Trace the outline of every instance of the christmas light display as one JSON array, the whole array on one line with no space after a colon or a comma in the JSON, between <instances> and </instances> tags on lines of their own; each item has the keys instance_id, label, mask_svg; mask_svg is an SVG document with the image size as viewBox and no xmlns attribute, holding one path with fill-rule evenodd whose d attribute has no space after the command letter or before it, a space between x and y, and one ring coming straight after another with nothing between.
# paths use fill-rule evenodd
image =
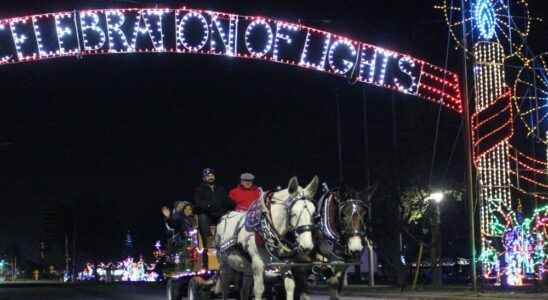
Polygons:
<instances>
[{"instance_id":1,"label":"christmas light display","mask_svg":"<svg viewBox=\"0 0 548 300\"><path fill-rule=\"evenodd\" d=\"M95 280L111 282L111 281L120 282L154 282L158 280L158 274L153 271L155 268L155 263L149 264L146 263L142 257L136 261L131 257L129 257L119 262L115 263L110 262L106 263L102 262L96 265L92 263L87 263L82 271L78 273L78 281L84 281Z\"/></svg>"},{"instance_id":2,"label":"christmas light display","mask_svg":"<svg viewBox=\"0 0 548 300\"><path fill-rule=\"evenodd\" d=\"M473 9L473 15L476 21L475 24L479 31L481 38L485 40L491 40L495 36L496 26L496 13L494 9L493 5L490 0L476 0Z\"/></svg>"},{"instance_id":3,"label":"christmas light display","mask_svg":"<svg viewBox=\"0 0 548 300\"><path fill-rule=\"evenodd\" d=\"M407 55L306 26L264 17L242 16L219 12L184 8L178 9L145 9L130 8L126 9L101 9L53 13L0 20L0 65L71 56L81 56L114 53L145 53L149 52L213 54L275 62L317 70L366 84L370 84L417 96L444 106L458 113L462 112L461 95L458 76L454 73Z\"/></svg>"},{"instance_id":4,"label":"christmas light display","mask_svg":"<svg viewBox=\"0 0 548 300\"><path fill-rule=\"evenodd\" d=\"M535 209L531 218L525 218L520 201L515 211L507 207L499 200L491 200L488 205L493 213L493 218L490 224L489 232L483 234L489 237L487 244L483 247L480 259L484 265L484 277L494 279L497 284L506 284L512 286L523 285L526 280L542 280L548 266L546 243L548 224L548 205Z\"/></svg>"},{"instance_id":5,"label":"christmas light display","mask_svg":"<svg viewBox=\"0 0 548 300\"><path fill-rule=\"evenodd\" d=\"M475 158L479 185L479 199L482 204L480 211L480 226L482 235L481 246L483 253L489 253L488 249L491 242L491 238L493 234L491 225L494 220L494 212L490 203L494 201L500 202L505 208L511 208L512 203L511 198L510 166L508 158L509 148L508 139L512 133L503 137L494 137L490 146ZM476 98L475 109L477 113L483 112L496 105L499 99L505 99L504 66L504 59L502 46L496 42L481 41L475 45L475 60L474 73ZM494 129L487 132L483 136L475 138L474 145L491 138L498 130ZM490 260L484 263L484 269L489 269L495 266L498 268L498 264L492 265ZM508 123L502 123L501 128L507 127ZM513 120L510 113L509 121Z\"/></svg>"},{"instance_id":6,"label":"christmas light display","mask_svg":"<svg viewBox=\"0 0 548 300\"><path fill-rule=\"evenodd\" d=\"M543 144L548 145L548 138L547 134L548 124L548 53L543 53L531 59L526 59L523 67L519 72L514 85L514 94L515 106L522 123L527 128L527 137L532 137Z\"/></svg>"},{"instance_id":7,"label":"christmas light display","mask_svg":"<svg viewBox=\"0 0 548 300\"><path fill-rule=\"evenodd\" d=\"M548 198L539 193L529 193L526 188L531 184L543 188L548 188L546 182L547 164L521 153L509 144L515 133L513 98L519 115L523 120L524 106L518 107L519 100L524 93L516 87L513 91L506 85L505 63L510 56L520 57L524 41L529 32L531 22L527 2L523 0L506 1L490 0L468 0L456 1L444 0L443 5L436 7L442 9L451 34L457 43L467 53L473 56L474 91L475 112L472 117L473 160L477 171L480 210L481 254L479 258L484 278L491 279L497 284L504 284L514 286L526 284L528 280L541 280L545 275L547 259L544 241L548 238L543 221L547 205L530 212L523 212L521 204L516 206L516 191L526 201L530 199L544 200ZM538 98L525 98L531 102L537 103ZM533 221L540 225L532 226Z\"/></svg>"},{"instance_id":8,"label":"christmas light display","mask_svg":"<svg viewBox=\"0 0 548 300\"><path fill-rule=\"evenodd\" d=\"M446 22L449 28L450 33L457 44L473 57L475 52L470 48L465 48L462 38L463 32L467 40L466 44L472 46L479 40L497 42L502 46L505 51L505 59L520 54L524 46L524 42L530 31L532 21L534 20L530 15L527 0L522 0L443 0L442 4L434 7L443 11ZM464 18L460 15L464 12Z\"/></svg>"}]
</instances>

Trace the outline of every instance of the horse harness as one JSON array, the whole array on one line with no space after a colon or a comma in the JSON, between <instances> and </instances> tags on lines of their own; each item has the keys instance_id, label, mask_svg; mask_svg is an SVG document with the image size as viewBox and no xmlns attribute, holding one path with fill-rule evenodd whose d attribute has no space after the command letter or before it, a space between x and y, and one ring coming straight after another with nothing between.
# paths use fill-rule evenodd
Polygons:
<instances>
[{"instance_id":1,"label":"horse harness","mask_svg":"<svg viewBox=\"0 0 548 300\"><path fill-rule=\"evenodd\" d=\"M263 246L272 258L279 260L288 258L294 256L300 252L300 249L295 242L287 238L282 238L281 234L275 229L272 218L272 205L284 205L288 217L287 220L288 236L292 235L297 236L306 232L311 232L316 228L313 224L294 227L291 223L291 218L295 216L292 211L294 205L300 201L307 201L313 203L301 192L294 196L292 196L284 201L274 198L274 192L265 192L264 197L257 201L263 201L266 211L262 210L259 223L252 229L255 233L255 239L258 246ZM309 210L305 205L305 209L301 210L297 216L297 225L302 217L305 210Z\"/></svg>"},{"instance_id":2,"label":"horse harness","mask_svg":"<svg viewBox=\"0 0 548 300\"><path fill-rule=\"evenodd\" d=\"M345 238L353 236L359 236L362 240L366 240L366 231L364 225L354 229L353 226L344 226L341 221L344 217L343 212L349 208L351 211L350 216L358 214L360 209L366 206L362 200L350 199L340 202L337 192L329 192L323 195L320 200L319 207L314 217L319 225L319 234L329 246L320 249L321 255L329 257L335 260L345 261L345 257L351 256L347 245L342 243Z\"/></svg>"}]
</instances>

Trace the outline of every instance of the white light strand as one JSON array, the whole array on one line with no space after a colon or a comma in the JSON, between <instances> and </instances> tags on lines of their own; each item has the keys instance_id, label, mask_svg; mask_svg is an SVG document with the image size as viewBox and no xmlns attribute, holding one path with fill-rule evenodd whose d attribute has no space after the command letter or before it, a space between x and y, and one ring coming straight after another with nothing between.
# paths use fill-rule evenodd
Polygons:
<instances>
[{"instance_id":1,"label":"white light strand","mask_svg":"<svg viewBox=\"0 0 548 300\"><path fill-rule=\"evenodd\" d=\"M278 21L276 24L276 34L274 42L274 47L272 59L276 61L279 61L279 41L281 40L285 41L285 43L289 45L292 44L292 39L290 35L291 33L295 33L299 30L299 26L297 25L286 23L287 22ZM286 32L284 33L283 31L285 28Z\"/></svg>"},{"instance_id":2,"label":"white light strand","mask_svg":"<svg viewBox=\"0 0 548 300\"><path fill-rule=\"evenodd\" d=\"M301 56L299 64L300 66L304 66L309 68L313 68L320 71L325 71L325 65L331 39L331 34L327 33L328 34L323 34L324 38L324 42L323 46L322 53L319 63L313 63L308 60L308 52L310 45L310 38L311 32L309 29L305 40L305 44Z\"/></svg>"},{"instance_id":3,"label":"white light strand","mask_svg":"<svg viewBox=\"0 0 548 300\"><path fill-rule=\"evenodd\" d=\"M401 72L405 74L410 77L411 83L409 87L403 86L398 79L399 78L394 78L393 81L398 90L404 93L411 94L416 94L418 85L418 77L414 76L414 75L411 69L416 67L415 61L411 57L407 56L403 56L398 60L398 65Z\"/></svg>"},{"instance_id":4,"label":"white light strand","mask_svg":"<svg viewBox=\"0 0 548 300\"><path fill-rule=\"evenodd\" d=\"M100 21L99 16L96 12L87 11L80 14L80 19L83 42L84 42L84 50L91 51L98 50L104 47L106 40L106 34L104 30L99 26ZM90 41L88 36L94 33L98 35L99 42L93 45L92 45Z\"/></svg>"},{"instance_id":5,"label":"white light strand","mask_svg":"<svg viewBox=\"0 0 548 300\"><path fill-rule=\"evenodd\" d=\"M209 27L206 18L202 14L192 11L191 11L184 15L180 22L178 22L177 27L177 39L180 44L185 48L192 52L197 52L201 50L206 46L209 36ZM198 45L191 45L188 40L185 33L185 28L188 21L193 18L197 18L201 23L202 27L202 39Z\"/></svg>"},{"instance_id":6,"label":"white light strand","mask_svg":"<svg viewBox=\"0 0 548 300\"><path fill-rule=\"evenodd\" d=\"M347 73L354 67L356 59L357 53L356 48L353 44L351 40L342 38L334 41L331 46L329 52L328 57L328 61L330 66L334 73L338 74L343 75ZM336 64L334 60L335 56L335 51L340 47L345 47L349 50L352 60L342 59L342 63L343 67L342 69L338 66Z\"/></svg>"},{"instance_id":7,"label":"white light strand","mask_svg":"<svg viewBox=\"0 0 548 300\"><path fill-rule=\"evenodd\" d=\"M121 28L124 24L126 20L125 14L120 10L108 10L105 12L107 23L108 36L109 44L109 52L115 53L120 52L135 52L135 48L129 44L126 35ZM117 49L116 44L116 38L120 40L122 44L121 49ZM133 26L138 28L139 19L137 17L137 26Z\"/></svg>"},{"instance_id":8,"label":"white light strand","mask_svg":"<svg viewBox=\"0 0 548 300\"><path fill-rule=\"evenodd\" d=\"M256 19L247 26L245 33L245 43L247 50L252 56L257 58L261 58L267 54L272 48L274 42L273 31L270 25L263 19ZM265 28L267 35L267 41L262 50L256 50L253 46L250 41L250 36L254 29L259 26L263 26Z\"/></svg>"},{"instance_id":9,"label":"white light strand","mask_svg":"<svg viewBox=\"0 0 548 300\"><path fill-rule=\"evenodd\" d=\"M73 25L74 23L73 15L69 13L61 13L59 14L55 14L54 19L55 17L55 23L57 38L59 49L59 54L64 55L68 54L72 54L78 52L78 49L72 49L68 50L65 46L65 39L73 36L72 27L63 26L62 21L64 19L70 18L70 21Z\"/></svg>"}]
</instances>

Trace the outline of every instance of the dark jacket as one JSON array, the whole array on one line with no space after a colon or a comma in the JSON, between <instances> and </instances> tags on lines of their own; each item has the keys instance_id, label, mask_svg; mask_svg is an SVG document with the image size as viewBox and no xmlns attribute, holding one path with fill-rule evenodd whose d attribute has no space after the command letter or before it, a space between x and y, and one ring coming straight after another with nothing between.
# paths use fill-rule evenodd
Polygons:
<instances>
[{"instance_id":1,"label":"dark jacket","mask_svg":"<svg viewBox=\"0 0 548 300\"><path fill-rule=\"evenodd\" d=\"M193 228L193 224L191 218L192 217L186 217L175 211L173 211L170 217L170 218L165 219L166 225L167 225L167 229L176 233L180 233L183 232L183 233Z\"/></svg>"},{"instance_id":2,"label":"dark jacket","mask_svg":"<svg viewBox=\"0 0 548 300\"><path fill-rule=\"evenodd\" d=\"M193 203L194 209L196 214L205 214L213 218L218 218L225 214L228 211L234 208L234 205L229 199L226 191L223 186L215 185L213 191L210 186L204 183L203 183L198 187L196 189L194 195Z\"/></svg>"}]
</instances>

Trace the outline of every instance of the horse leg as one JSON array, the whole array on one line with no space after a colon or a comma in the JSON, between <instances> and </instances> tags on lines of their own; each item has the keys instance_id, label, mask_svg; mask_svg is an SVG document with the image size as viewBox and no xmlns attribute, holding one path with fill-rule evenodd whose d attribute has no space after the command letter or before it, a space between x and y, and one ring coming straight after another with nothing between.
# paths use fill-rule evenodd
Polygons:
<instances>
[{"instance_id":1,"label":"horse leg","mask_svg":"<svg viewBox=\"0 0 548 300\"><path fill-rule=\"evenodd\" d=\"M220 274L219 278L221 286L223 300L227 300L229 292L232 273L229 266L228 267L226 263L221 266Z\"/></svg>"},{"instance_id":2,"label":"horse leg","mask_svg":"<svg viewBox=\"0 0 548 300\"><path fill-rule=\"evenodd\" d=\"M292 270L289 270L284 273L283 277L284 281L284 286L286 293L286 300L292 300L294 299L295 287L295 280L291 271Z\"/></svg>"},{"instance_id":3,"label":"horse leg","mask_svg":"<svg viewBox=\"0 0 548 300\"><path fill-rule=\"evenodd\" d=\"M249 300L251 297L251 289L253 285L253 279L252 274L248 274L247 272L243 274L242 282L240 288L240 300Z\"/></svg>"},{"instance_id":4,"label":"horse leg","mask_svg":"<svg viewBox=\"0 0 548 300\"><path fill-rule=\"evenodd\" d=\"M310 299L309 294L309 288L307 279L307 275L309 274L306 269L297 267L292 270L292 271L294 275L296 285L295 298L293 299L302 300L308 300Z\"/></svg>"},{"instance_id":5,"label":"horse leg","mask_svg":"<svg viewBox=\"0 0 548 300\"><path fill-rule=\"evenodd\" d=\"M339 298L339 289L341 277L341 272L336 272L338 273L333 274L327 281L329 289L329 294L330 300L338 300Z\"/></svg>"},{"instance_id":6,"label":"horse leg","mask_svg":"<svg viewBox=\"0 0 548 300\"><path fill-rule=\"evenodd\" d=\"M264 275L265 265L260 256L257 252L252 257L253 282L254 286L254 290L255 300L261 300L265 289L264 282Z\"/></svg>"}]
</instances>

